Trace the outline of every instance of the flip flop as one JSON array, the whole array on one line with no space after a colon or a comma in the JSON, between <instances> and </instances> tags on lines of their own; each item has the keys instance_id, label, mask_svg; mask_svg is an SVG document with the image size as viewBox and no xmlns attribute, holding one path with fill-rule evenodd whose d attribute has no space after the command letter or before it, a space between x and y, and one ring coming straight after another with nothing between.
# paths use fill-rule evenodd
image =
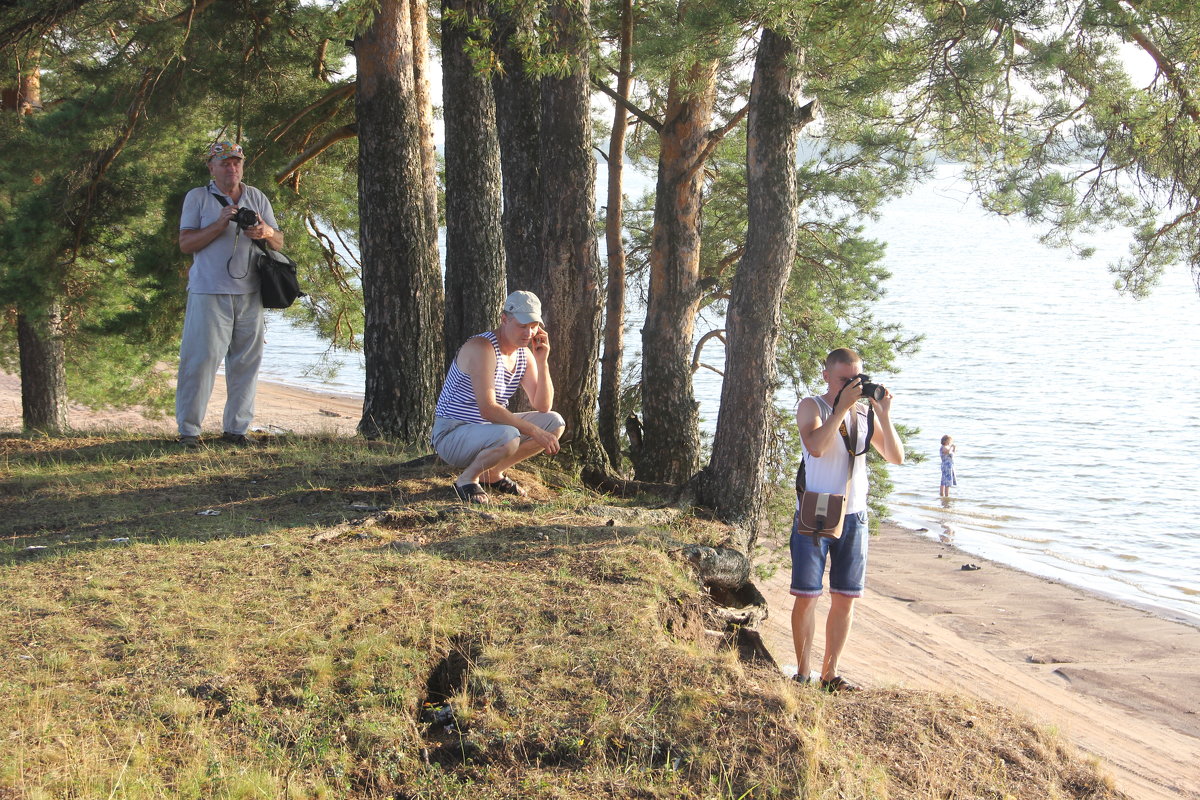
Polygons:
<instances>
[{"instance_id":1,"label":"flip flop","mask_svg":"<svg viewBox=\"0 0 1200 800\"><path fill-rule=\"evenodd\" d=\"M491 500L479 483L470 483L463 485L454 484L453 487L459 499L464 502L470 504L488 504Z\"/></svg>"},{"instance_id":2,"label":"flip flop","mask_svg":"<svg viewBox=\"0 0 1200 800\"><path fill-rule=\"evenodd\" d=\"M487 487L500 493L513 495L522 497L527 496L526 490L513 480L506 476L502 476L499 480L483 484Z\"/></svg>"},{"instance_id":3,"label":"flip flop","mask_svg":"<svg viewBox=\"0 0 1200 800\"><path fill-rule=\"evenodd\" d=\"M820 690L832 694L847 692L856 692L861 691L861 687L847 680L839 675L827 680L821 679L819 686Z\"/></svg>"}]
</instances>

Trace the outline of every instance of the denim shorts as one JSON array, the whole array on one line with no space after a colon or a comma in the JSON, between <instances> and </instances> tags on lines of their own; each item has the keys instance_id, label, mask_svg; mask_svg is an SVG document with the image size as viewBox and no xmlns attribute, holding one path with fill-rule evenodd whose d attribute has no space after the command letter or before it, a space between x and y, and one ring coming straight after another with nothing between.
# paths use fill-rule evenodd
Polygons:
<instances>
[{"instance_id":1,"label":"denim shorts","mask_svg":"<svg viewBox=\"0 0 1200 800\"><path fill-rule=\"evenodd\" d=\"M841 537L835 540L823 537L814 545L813 537L797 532L794 520L790 543L792 562L791 595L807 597L820 596L823 590L823 579L827 558L829 562L829 584L831 592L852 597L862 597L865 583L869 536L866 510L845 516Z\"/></svg>"}]
</instances>

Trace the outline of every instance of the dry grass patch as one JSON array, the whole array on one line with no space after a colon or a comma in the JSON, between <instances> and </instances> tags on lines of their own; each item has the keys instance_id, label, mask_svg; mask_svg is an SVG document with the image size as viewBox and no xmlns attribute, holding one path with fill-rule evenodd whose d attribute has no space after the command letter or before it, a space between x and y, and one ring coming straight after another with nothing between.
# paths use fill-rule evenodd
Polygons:
<instances>
[{"instance_id":1,"label":"dry grass patch","mask_svg":"<svg viewBox=\"0 0 1200 800\"><path fill-rule=\"evenodd\" d=\"M768 666L743 663L704 631L706 598L672 554L679 541L719 542L721 528L689 515L639 527L598 506L598 499L551 472L517 471L532 496L477 510L451 501L449 470L425 464L402 467L408 456L391 448L343 440L292 440L263 447L186 453L154 440L92 438L44 442L4 439L3 512L9 564L0 567L0 708L6 709L0 795L31 797L701 798L1118 797L1049 735L1000 710L933 695L877 691L842 700L794 686ZM130 544L80 546L72 532L87 526ZM220 516L196 516L195 508L219 508ZM30 541L48 542L45 550L22 551Z\"/></svg>"}]
</instances>

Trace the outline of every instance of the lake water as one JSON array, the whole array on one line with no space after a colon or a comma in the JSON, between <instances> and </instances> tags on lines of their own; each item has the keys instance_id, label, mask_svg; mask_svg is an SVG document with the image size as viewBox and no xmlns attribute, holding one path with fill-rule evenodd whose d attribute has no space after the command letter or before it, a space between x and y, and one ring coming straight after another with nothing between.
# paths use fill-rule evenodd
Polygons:
<instances>
[{"instance_id":1,"label":"lake water","mask_svg":"<svg viewBox=\"0 0 1200 800\"><path fill-rule=\"evenodd\" d=\"M1200 501L1189 482L1200 469L1200 423L1195 386L1200 377L1200 303L1185 267L1171 271L1149 299L1139 301L1117 294L1105 266L1126 251L1120 233L1097 238L1097 257L1084 262L1041 246L1028 225L984 214L946 167L939 178L890 205L868 233L887 242L888 294L875 308L881 319L901 322L909 333L926 335L920 353L905 360L897 375L866 369L895 393L894 419L922 429L911 445L929 459L890 470L897 489L889 501L896 523L950 540L965 551L1200 624ZM341 370L331 379L318 366L325 344L277 317L269 322L264 378L328 391L362 394L362 357L342 353L330 354ZM956 440L958 486L947 501L939 498L938 440L947 432ZM695 385L707 425L717 420L719 376L701 369ZM719 366L713 351L704 360Z\"/></svg>"}]
</instances>

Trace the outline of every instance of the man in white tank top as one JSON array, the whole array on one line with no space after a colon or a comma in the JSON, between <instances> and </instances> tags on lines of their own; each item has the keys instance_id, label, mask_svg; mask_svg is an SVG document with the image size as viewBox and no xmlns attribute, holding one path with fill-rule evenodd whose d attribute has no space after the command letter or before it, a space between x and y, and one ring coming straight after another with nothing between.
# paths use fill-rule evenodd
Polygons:
<instances>
[{"instance_id":1,"label":"man in white tank top","mask_svg":"<svg viewBox=\"0 0 1200 800\"><path fill-rule=\"evenodd\" d=\"M858 401L863 400L861 357L851 349L841 348L829 353L822 375L828 386L824 396L804 398L797 407L797 423L803 445L806 490L846 495L846 514L840 539L819 538L817 542L793 528L791 539L792 569L791 593L795 598L791 621L798 668L797 681L811 683L811 654L816 626L816 605L823 591L823 578L827 559L829 564L831 606L826 619L824 656L819 679L821 688L829 692L852 691L859 688L838 674L838 663L852 625L855 600L864 592L869 533L867 523L867 475L865 454L855 456L852 472L846 438L857 454L866 450L867 408ZM890 464L903 464L904 455L902 444L890 417L892 394L884 388L882 399L867 398L876 417L870 443Z\"/></svg>"},{"instance_id":2,"label":"man in white tank top","mask_svg":"<svg viewBox=\"0 0 1200 800\"><path fill-rule=\"evenodd\" d=\"M442 460L463 471L454 482L454 491L463 502L489 504L488 490L522 496L527 492L504 473L504 469L540 453L557 454L565 424L562 416L552 410L554 389L548 364L551 342L543 325L541 302L531 291L515 291L506 298L498 328L469 338L456 355L439 398L430 442ZM534 412L511 412L506 405L518 386L523 389Z\"/></svg>"}]
</instances>

